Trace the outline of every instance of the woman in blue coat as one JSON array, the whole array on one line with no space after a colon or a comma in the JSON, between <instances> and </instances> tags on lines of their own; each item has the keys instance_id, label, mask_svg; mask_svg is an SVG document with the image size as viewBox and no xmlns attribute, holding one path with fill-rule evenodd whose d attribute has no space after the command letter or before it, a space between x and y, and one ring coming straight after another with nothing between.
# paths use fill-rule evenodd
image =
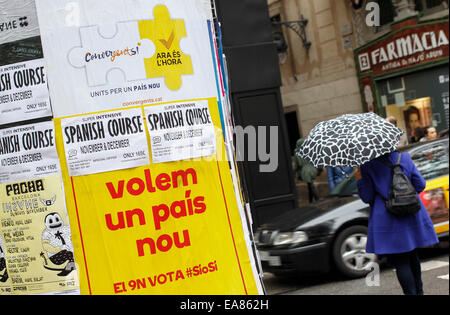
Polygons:
<instances>
[{"instance_id":1,"label":"woman in blue coat","mask_svg":"<svg viewBox=\"0 0 450 315\"><path fill-rule=\"evenodd\" d=\"M399 152L395 151L382 157L373 160L361 166L355 175L357 181L359 196L364 202L370 204L371 210L369 221L366 252L387 256L388 262L392 264L396 270L398 279L405 294L423 295L420 261L418 256L417 249L439 243L431 220L424 206L415 214L399 217L388 212L384 201L388 199L392 176L391 168L382 163L379 159L389 159L392 164L397 164ZM426 183L408 153L402 153L400 164L418 193L422 192L426 188Z\"/></svg>"}]
</instances>

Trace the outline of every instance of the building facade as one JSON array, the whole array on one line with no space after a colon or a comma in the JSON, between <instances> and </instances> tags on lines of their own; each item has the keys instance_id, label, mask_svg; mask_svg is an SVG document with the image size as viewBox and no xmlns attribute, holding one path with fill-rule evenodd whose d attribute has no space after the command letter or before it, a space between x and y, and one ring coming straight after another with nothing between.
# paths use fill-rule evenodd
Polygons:
<instances>
[{"instance_id":1,"label":"building facade","mask_svg":"<svg viewBox=\"0 0 450 315\"><path fill-rule=\"evenodd\" d=\"M282 78L282 97L292 150L298 137L306 137L310 130L320 121L330 119L346 113L358 113L372 110L383 116L390 115L399 116L400 128L409 129L403 114L403 107L412 106L408 102L427 102L432 112L425 115L427 103L423 105L423 114L428 124L435 124L440 131L448 127L448 73L443 70L448 61L448 1L422 0L380 0L376 1L360 0L268 0L275 39L284 39L286 46L279 45L279 55ZM425 36L425 47L437 46L427 52L433 59L397 69L385 67L386 71L379 73L370 68L364 68L364 57L358 58L362 54L371 58L372 50L377 57L383 59L390 48L392 57L392 41L403 34L407 39L409 33L414 51L414 36ZM440 89L420 91L415 86L433 76L438 71L437 80L446 82L446 92L443 83ZM406 85L387 91L388 78L396 78L395 83ZM420 71L419 78L404 77L416 73ZM447 109L447 124L441 122ZM298 33L292 30L300 25L304 25ZM447 27L447 32L443 34L439 31ZM432 35L431 29L436 30L436 35Z\"/></svg>"},{"instance_id":2,"label":"building facade","mask_svg":"<svg viewBox=\"0 0 450 315\"><path fill-rule=\"evenodd\" d=\"M448 130L449 126L449 24L447 3L443 1L420 1L414 6L415 2L410 2L411 6L405 6L409 1L404 1L402 9L387 26L384 34L363 44L355 50L355 56L358 79L362 98L363 110L376 112L382 116L393 116L397 118L398 126L406 131L410 142L418 141L423 134L423 130L428 126L434 126L438 133Z\"/></svg>"}]
</instances>

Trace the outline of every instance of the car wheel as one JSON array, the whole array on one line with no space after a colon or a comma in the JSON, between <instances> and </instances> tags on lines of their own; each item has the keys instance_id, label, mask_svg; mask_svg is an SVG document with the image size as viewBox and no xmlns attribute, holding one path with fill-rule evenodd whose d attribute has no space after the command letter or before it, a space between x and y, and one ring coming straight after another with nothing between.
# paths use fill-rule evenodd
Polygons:
<instances>
[{"instance_id":1,"label":"car wheel","mask_svg":"<svg viewBox=\"0 0 450 315\"><path fill-rule=\"evenodd\" d=\"M362 277L368 274L372 270L371 265L378 260L376 255L367 253L365 249L367 241L367 226L352 226L340 232L333 246L333 258L335 265L339 272L348 277L355 278Z\"/></svg>"}]
</instances>

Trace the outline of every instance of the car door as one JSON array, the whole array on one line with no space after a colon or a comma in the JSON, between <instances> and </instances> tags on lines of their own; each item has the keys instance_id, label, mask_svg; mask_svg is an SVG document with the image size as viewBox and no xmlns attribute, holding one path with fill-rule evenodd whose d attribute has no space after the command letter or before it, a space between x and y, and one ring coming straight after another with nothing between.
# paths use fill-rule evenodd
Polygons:
<instances>
[{"instance_id":1,"label":"car door","mask_svg":"<svg viewBox=\"0 0 450 315\"><path fill-rule=\"evenodd\" d=\"M420 197L431 217L438 236L448 235L449 229L449 146L448 139L432 142L421 145L410 150L411 157L427 183L425 191L420 194Z\"/></svg>"}]
</instances>

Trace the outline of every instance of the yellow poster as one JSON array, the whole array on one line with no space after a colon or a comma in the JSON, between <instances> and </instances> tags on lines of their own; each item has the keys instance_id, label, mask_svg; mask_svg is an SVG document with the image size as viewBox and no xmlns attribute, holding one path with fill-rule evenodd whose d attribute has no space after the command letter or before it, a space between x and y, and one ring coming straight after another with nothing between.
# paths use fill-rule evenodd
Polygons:
<instances>
[{"instance_id":1,"label":"yellow poster","mask_svg":"<svg viewBox=\"0 0 450 315\"><path fill-rule=\"evenodd\" d=\"M58 292L77 289L78 281L70 228L66 212L65 204L60 175L54 175L49 177L30 179L19 182L0 184L0 198L1 202L0 217L0 294L33 294Z\"/></svg>"},{"instance_id":2,"label":"yellow poster","mask_svg":"<svg viewBox=\"0 0 450 315\"><path fill-rule=\"evenodd\" d=\"M241 295L261 293L246 242L233 183L221 133L219 113L216 98L207 99L210 116L216 131L216 154L199 158L160 163L152 163L140 167L76 177L69 177L66 165L62 166L68 212L72 229L76 260L79 268L81 294L199 294L214 294ZM56 131L60 156L64 156L63 147L63 133L60 120L56 120Z\"/></svg>"},{"instance_id":3,"label":"yellow poster","mask_svg":"<svg viewBox=\"0 0 450 315\"><path fill-rule=\"evenodd\" d=\"M7 265L6 267L5 250L5 246L4 246L2 234L0 232L0 295L7 295L12 293L11 282L11 280L8 274Z\"/></svg>"}]
</instances>

